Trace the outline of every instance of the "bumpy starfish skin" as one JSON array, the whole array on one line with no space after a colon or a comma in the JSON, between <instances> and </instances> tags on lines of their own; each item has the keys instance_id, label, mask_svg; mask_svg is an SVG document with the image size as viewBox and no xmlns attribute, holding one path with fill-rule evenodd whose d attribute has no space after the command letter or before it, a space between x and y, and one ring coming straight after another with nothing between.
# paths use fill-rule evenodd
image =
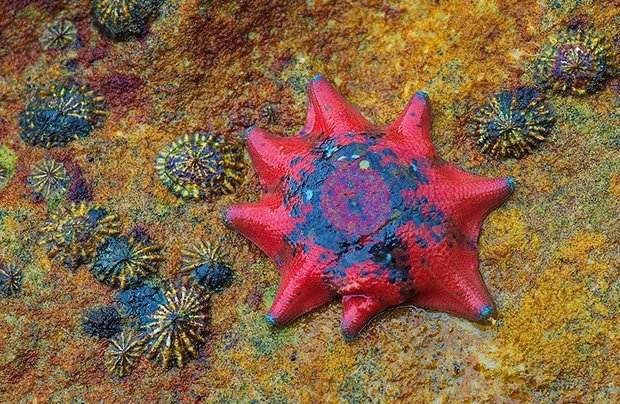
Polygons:
<instances>
[{"instance_id":1,"label":"bumpy starfish skin","mask_svg":"<svg viewBox=\"0 0 620 404\"><path fill-rule=\"evenodd\" d=\"M455 314L474 321L489 321L494 313L494 305L478 271L477 241L482 223L489 212L503 203L514 191L514 181L510 179L489 179L465 172L437 156L430 138L430 107L427 95L418 91L399 118L386 128L372 125L344 99L328 80L318 75L309 85L309 102L306 126L296 137L278 137L259 129L252 129L246 144L265 193L259 203L234 205L227 211L227 219L232 226L260 247L275 263L280 270L281 280L275 300L266 318L271 325L283 325L341 295L344 308L341 324L345 337L352 338L374 317L389 307L406 304Z\"/></svg>"}]
</instances>

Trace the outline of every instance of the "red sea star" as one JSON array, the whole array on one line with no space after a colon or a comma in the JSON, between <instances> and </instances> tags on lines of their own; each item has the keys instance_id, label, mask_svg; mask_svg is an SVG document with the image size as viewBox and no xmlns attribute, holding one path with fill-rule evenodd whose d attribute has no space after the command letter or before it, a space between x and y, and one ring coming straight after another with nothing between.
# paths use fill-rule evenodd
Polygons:
<instances>
[{"instance_id":1,"label":"red sea star","mask_svg":"<svg viewBox=\"0 0 620 404\"><path fill-rule=\"evenodd\" d=\"M252 129L247 141L251 158L265 193L258 203L233 205L226 214L231 226L258 245L278 266L282 278L275 300L266 318L271 325L283 325L341 295L344 308L341 324L346 338L353 338L368 321L389 307L406 304L453 313L474 321L492 321L494 306L478 271L477 241L482 223L489 212L503 203L515 189L514 180L484 178L465 172L437 156L430 139L430 107L427 95L418 91L396 122L386 127L372 125L342 97L329 81L319 75L309 85L309 102L306 127L295 137L277 137L259 129Z\"/></svg>"}]
</instances>

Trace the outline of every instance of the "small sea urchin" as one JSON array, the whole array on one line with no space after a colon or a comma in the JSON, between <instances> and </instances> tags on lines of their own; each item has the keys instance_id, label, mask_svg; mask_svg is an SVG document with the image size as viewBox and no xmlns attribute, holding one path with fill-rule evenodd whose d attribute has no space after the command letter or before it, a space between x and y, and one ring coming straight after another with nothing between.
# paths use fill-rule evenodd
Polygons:
<instances>
[{"instance_id":1,"label":"small sea urchin","mask_svg":"<svg viewBox=\"0 0 620 404\"><path fill-rule=\"evenodd\" d=\"M133 286L146 276L157 272L157 263L163 260L163 256L159 253L162 247L151 243L149 239L146 235L138 235L134 233L129 237L121 236L108 238L98 249L96 258L92 267L92 271L97 279L111 286L119 287L123 289L128 286Z\"/></svg>"},{"instance_id":2,"label":"small sea urchin","mask_svg":"<svg viewBox=\"0 0 620 404\"><path fill-rule=\"evenodd\" d=\"M135 37L139 37L145 34L148 22L154 17L158 10L162 0L94 0L92 6L92 11L93 21L95 26L103 36L115 40L125 40Z\"/></svg>"},{"instance_id":3,"label":"small sea urchin","mask_svg":"<svg viewBox=\"0 0 620 404\"><path fill-rule=\"evenodd\" d=\"M485 106L480 109L474 118L473 131L481 151L499 158L513 157L518 158L533 151L536 146L548 137L554 121L554 116L551 109L543 101L541 94L531 87L525 87L512 91L505 90L492 96Z\"/></svg>"},{"instance_id":4,"label":"small sea urchin","mask_svg":"<svg viewBox=\"0 0 620 404\"><path fill-rule=\"evenodd\" d=\"M71 22L67 20L61 20L50 25L43 33L40 38L40 43L44 50L60 49L64 49L77 42L77 30Z\"/></svg>"},{"instance_id":5,"label":"small sea urchin","mask_svg":"<svg viewBox=\"0 0 620 404\"><path fill-rule=\"evenodd\" d=\"M541 49L536 62L536 81L542 88L549 88L578 95L594 92L600 87L605 77L609 52L609 46L605 41L604 37L587 32L583 29L569 29L564 33L551 39L549 43Z\"/></svg>"},{"instance_id":6,"label":"small sea urchin","mask_svg":"<svg viewBox=\"0 0 620 404\"><path fill-rule=\"evenodd\" d=\"M122 332L118 335L110 340L110 343L105 353L106 365L110 374L115 375L119 377L123 377L129 374L136 366L144 350L144 344L143 339L128 331Z\"/></svg>"},{"instance_id":7,"label":"small sea urchin","mask_svg":"<svg viewBox=\"0 0 620 404\"><path fill-rule=\"evenodd\" d=\"M219 253L220 245L202 241L199 241L182 251L182 256L181 271L188 275L192 280L200 285L210 292L220 292L228 288L232 283L232 279L234 274L232 270L222 259Z\"/></svg>"},{"instance_id":8,"label":"small sea urchin","mask_svg":"<svg viewBox=\"0 0 620 404\"><path fill-rule=\"evenodd\" d=\"M187 134L161 149L156 161L156 169L161 180L173 193L180 197L197 199L212 195L224 194L234 192L236 184L240 183L242 179L240 172L246 167L244 162L240 144L227 142L214 134L197 133Z\"/></svg>"},{"instance_id":9,"label":"small sea urchin","mask_svg":"<svg viewBox=\"0 0 620 404\"><path fill-rule=\"evenodd\" d=\"M106 236L118 234L120 225L119 219L116 215L110 214L104 209L95 208L85 202L77 204L73 203L67 207L63 206L56 213L51 213L49 219L41 230L42 237L40 244L46 248L48 256L56 259L70 268L75 269L92 258L95 254L98 246Z\"/></svg>"},{"instance_id":10,"label":"small sea urchin","mask_svg":"<svg viewBox=\"0 0 620 404\"><path fill-rule=\"evenodd\" d=\"M63 83L52 84L47 90L40 89L36 91L34 98L30 101L26 109L21 112L20 117L21 138L27 143L48 148L65 145L71 141L87 136L95 127L101 123L102 117L107 114L103 109L103 97L97 95L87 86L81 85L70 79Z\"/></svg>"},{"instance_id":11,"label":"small sea urchin","mask_svg":"<svg viewBox=\"0 0 620 404\"><path fill-rule=\"evenodd\" d=\"M42 196L46 199L49 199L61 196L66 193L70 179L64 166L62 163L52 160L44 160L33 168L32 172L28 179L29 184L33 187L34 191Z\"/></svg>"},{"instance_id":12,"label":"small sea urchin","mask_svg":"<svg viewBox=\"0 0 620 404\"><path fill-rule=\"evenodd\" d=\"M197 358L200 347L206 342L207 314L207 301L209 296L205 294L203 290L195 285L182 284L184 285L173 286L166 294L166 300L150 317L151 321L148 325L149 345L147 357L158 360L165 368L173 366L183 367L191 358Z\"/></svg>"},{"instance_id":13,"label":"small sea urchin","mask_svg":"<svg viewBox=\"0 0 620 404\"><path fill-rule=\"evenodd\" d=\"M11 297L17 295L20 291L22 287L22 271L16 266L12 264L8 264L0 262L0 297Z\"/></svg>"}]
</instances>

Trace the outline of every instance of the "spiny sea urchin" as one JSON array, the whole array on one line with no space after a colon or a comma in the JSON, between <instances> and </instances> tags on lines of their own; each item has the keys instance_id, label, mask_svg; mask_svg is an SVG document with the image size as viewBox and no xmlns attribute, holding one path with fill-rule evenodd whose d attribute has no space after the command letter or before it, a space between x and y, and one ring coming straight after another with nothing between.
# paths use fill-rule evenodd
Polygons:
<instances>
[{"instance_id":1,"label":"spiny sea urchin","mask_svg":"<svg viewBox=\"0 0 620 404\"><path fill-rule=\"evenodd\" d=\"M93 22L95 26L103 36L115 40L125 40L135 37L139 37L145 34L148 22L154 17L158 10L162 0L94 0L92 4L92 10Z\"/></svg>"},{"instance_id":2,"label":"spiny sea urchin","mask_svg":"<svg viewBox=\"0 0 620 404\"><path fill-rule=\"evenodd\" d=\"M162 247L152 243L146 235L138 234L134 232L129 237L121 236L108 238L105 242L101 244L97 251L97 257L94 262L91 270L97 279L109 285L123 289L128 286L133 286L149 274L153 274L157 272L157 263L165 259L160 253Z\"/></svg>"},{"instance_id":3,"label":"spiny sea urchin","mask_svg":"<svg viewBox=\"0 0 620 404\"><path fill-rule=\"evenodd\" d=\"M42 195L46 199L62 196L66 193L70 180L67 172L63 164L54 160L45 160L36 165L28 179L28 183L34 188L35 193Z\"/></svg>"},{"instance_id":4,"label":"spiny sea urchin","mask_svg":"<svg viewBox=\"0 0 620 404\"><path fill-rule=\"evenodd\" d=\"M210 292L220 292L226 289L231 285L234 274L231 268L224 262L219 252L221 245L201 240L187 247L182 253L181 271L188 275L192 280L200 285Z\"/></svg>"},{"instance_id":5,"label":"spiny sea urchin","mask_svg":"<svg viewBox=\"0 0 620 404\"><path fill-rule=\"evenodd\" d=\"M533 151L537 145L548 137L555 120L551 108L546 105L540 93L531 87L525 87L512 91L505 90L493 95L484 107L480 108L474 118L473 130L476 141L482 151L498 158L514 157L519 158Z\"/></svg>"},{"instance_id":6,"label":"spiny sea urchin","mask_svg":"<svg viewBox=\"0 0 620 404\"><path fill-rule=\"evenodd\" d=\"M118 216L109 213L104 209L94 207L84 201L78 204L74 203L68 206L61 206L59 210L50 214L50 218L41 229L42 238L40 244L46 248L48 256L73 269L90 260L95 254L98 246L106 236L114 235L119 233L120 222Z\"/></svg>"},{"instance_id":7,"label":"spiny sea urchin","mask_svg":"<svg viewBox=\"0 0 620 404\"><path fill-rule=\"evenodd\" d=\"M130 331L123 331L115 337L111 339L105 353L106 365L110 374L115 375L119 377L123 377L129 374L135 367L141 356L144 351L144 340Z\"/></svg>"},{"instance_id":8,"label":"spiny sea urchin","mask_svg":"<svg viewBox=\"0 0 620 404\"><path fill-rule=\"evenodd\" d=\"M601 86L606 74L610 46L605 42L605 38L594 33L588 32L583 29L570 29L556 37L552 38L541 50L536 61L536 81L542 88L549 88L578 95L594 92Z\"/></svg>"},{"instance_id":9,"label":"spiny sea urchin","mask_svg":"<svg viewBox=\"0 0 620 404\"><path fill-rule=\"evenodd\" d=\"M22 273L21 269L16 266L12 264L8 264L0 262L0 297L11 297L17 295L20 291L22 287Z\"/></svg>"},{"instance_id":10,"label":"spiny sea urchin","mask_svg":"<svg viewBox=\"0 0 620 404\"><path fill-rule=\"evenodd\" d=\"M241 182L242 178L240 173L246 166L243 160L242 146L236 143L228 142L212 133L197 133L187 134L162 148L156 160L156 169L161 180L175 195L185 198L193 198L197 199L212 195L231 193L235 190L235 185Z\"/></svg>"},{"instance_id":11,"label":"spiny sea urchin","mask_svg":"<svg viewBox=\"0 0 620 404\"><path fill-rule=\"evenodd\" d=\"M21 112L20 117L21 138L27 143L48 148L59 146L64 146L71 141L87 136L102 121L102 117L107 114L103 109L103 97L97 95L87 86L78 84L74 80L70 79L62 83L53 83L48 90L38 89L26 109Z\"/></svg>"},{"instance_id":12,"label":"spiny sea urchin","mask_svg":"<svg viewBox=\"0 0 620 404\"><path fill-rule=\"evenodd\" d=\"M198 285L184 284L171 287L166 293L166 301L150 316L151 322L147 325L149 338L148 357L157 360L166 368L173 366L183 367L190 359L198 357L200 347L206 342L207 314L207 303L209 296Z\"/></svg>"},{"instance_id":13,"label":"spiny sea urchin","mask_svg":"<svg viewBox=\"0 0 620 404\"><path fill-rule=\"evenodd\" d=\"M67 20L61 20L53 23L45 29L39 40L44 50L61 49L69 47L77 42L77 30L71 22Z\"/></svg>"}]
</instances>

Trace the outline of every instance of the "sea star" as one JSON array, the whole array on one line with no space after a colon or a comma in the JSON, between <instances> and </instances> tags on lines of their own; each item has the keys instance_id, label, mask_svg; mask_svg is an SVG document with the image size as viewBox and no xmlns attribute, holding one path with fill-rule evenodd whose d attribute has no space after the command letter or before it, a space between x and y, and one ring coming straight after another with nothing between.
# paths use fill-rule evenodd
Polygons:
<instances>
[{"instance_id":1,"label":"sea star","mask_svg":"<svg viewBox=\"0 0 620 404\"><path fill-rule=\"evenodd\" d=\"M373 125L351 106L328 80L319 75L309 85L309 101L306 126L297 136L278 137L256 127L248 134L247 144L255 169L265 193L259 202L233 205L227 212L227 219L231 226L259 246L275 263L280 270L281 280L277 294L266 319L272 325L283 325L341 295L344 307L341 324L346 339L353 338L371 319L391 306L408 305L452 313L474 321L493 321L494 305L478 270L477 241L482 224L488 213L503 203L515 190L514 180L484 178L464 171L438 157L430 139L431 116L428 95L418 91L394 124L383 127Z\"/></svg>"}]
</instances>

